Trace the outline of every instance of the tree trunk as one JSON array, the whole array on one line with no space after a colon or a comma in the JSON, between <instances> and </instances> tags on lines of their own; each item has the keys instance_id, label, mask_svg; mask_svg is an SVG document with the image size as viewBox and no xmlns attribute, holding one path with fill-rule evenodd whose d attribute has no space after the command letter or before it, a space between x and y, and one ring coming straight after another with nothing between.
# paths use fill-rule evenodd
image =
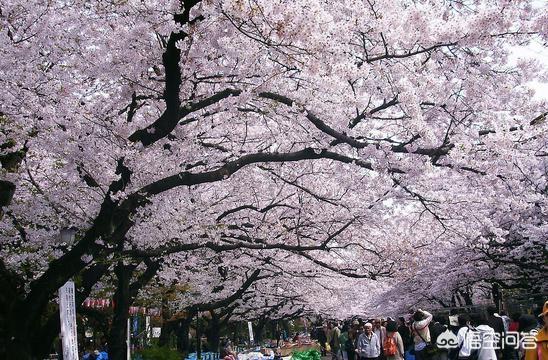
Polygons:
<instances>
[{"instance_id":1,"label":"tree trunk","mask_svg":"<svg viewBox=\"0 0 548 360\"><path fill-rule=\"evenodd\" d=\"M163 294L162 299L162 307L161 311L162 317L162 326L160 336L158 340L158 345L161 347L169 345L169 337L175 328L176 321L170 320L171 314L168 304L168 299L173 290L169 290L167 293Z\"/></svg>"},{"instance_id":2,"label":"tree trunk","mask_svg":"<svg viewBox=\"0 0 548 360\"><path fill-rule=\"evenodd\" d=\"M451 305L452 307L456 307L456 302L455 295L454 293L451 297Z\"/></svg>"},{"instance_id":3,"label":"tree trunk","mask_svg":"<svg viewBox=\"0 0 548 360\"><path fill-rule=\"evenodd\" d=\"M497 309L497 312L500 312L500 307L502 298L500 288L498 284L494 283L492 285L492 295L494 303Z\"/></svg>"},{"instance_id":4,"label":"tree trunk","mask_svg":"<svg viewBox=\"0 0 548 360\"><path fill-rule=\"evenodd\" d=\"M0 359L31 359L30 351L31 347L29 335L30 329L20 320L25 318L25 312L18 307L22 302L23 294L21 293L22 283L19 278L5 267L4 262L0 258L0 287L3 291L0 291Z\"/></svg>"},{"instance_id":5,"label":"tree trunk","mask_svg":"<svg viewBox=\"0 0 548 360\"><path fill-rule=\"evenodd\" d=\"M24 314L13 313L11 317L10 324L7 328L2 329L2 342L0 350L0 358L14 360L30 360L35 358L31 355L32 346L30 340L28 329L22 324L25 324L17 320L23 318Z\"/></svg>"},{"instance_id":6,"label":"tree trunk","mask_svg":"<svg viewBox=\"0 0 548 360\"><path fill-rule=\"evenodd\" d=\"M202 332L200 324L200 320L197 314L196 319L196 347L197 359L201 359L202 349L201 342Z\"/></svg>"},{"instance_id":7,"label":"tree trunk","mask_svg":"<svg viewBox=\"0 0 548 360\"><path fill-rule=\"evenodd\" d=\"M262 317L257 321L257 323L255 327L255 340L257 344L261 344L259 343L262 342L263 338L264 328L266 324L267 320L266 318Z\"/></svg>"},{"instance_id":8,"label":"tree trunk","mask_svg":"<svg viewBox=\"0 0 548 360\"><path fill-rule=\"evenodd\" d=\"M158 345L161 347L168 346L169 342L170 336L175 329L176 327L177 322L175 321L164 321L162 325L160 336L158 340Z\"/></svg>"},{"instance_id":9,"label":"tree trunk","mask_svg":"<svg viewBox=\"0 0 548 360\"><path fill-rule=\"evenodd\" d=\"M220 337L221 325L218 316L211 311L212 317L208 324L207 328L205 329L205 333L207 337L209 349L213 352L218 352L219 350Z\"/></svg>"},{"instance_id":10,"label":"tree trunk","mask_svg":"<svg viewBox=\"0 0 548 360\"><path fill-rule=\"evenodd\" d=\"M279 347L279 341L278 320L274 320L269 322L270 332L271 333L273 338L276 339L276 347Z\"/></svg>"},{"instance_id":11,"label":"tree trunk","mask_svg":"<svg viewBox=\"0 0 548 360\"><path fill-rule=\"evenodd\" d=\"M229 323L228 328L229 326L229 332L231 341L234 346L238 345L237 333L237 329L239 324L239 322L231 322L233 323Z\"/></svg>"},{"instance_id":12,"label":"tree trunk","mask_svg":"<svg viewBox=\"0 0 548 360\"><path fill-rule=\"evenodd\" d=\"M190 328L190 324L192 321L193 314L189 314L187 318L181 320L177 335L179 347L180 351L186 356L190 350L189 334Z\"/></svg>"},{"instance_id":13,"label":"tree trunk","mask_svg":"<svg viewBox=\"0 0 548 360\"><path fill-rule=\"evenodd\" d=\"M282 320L281 323L282 323L282 327L285 333L286 338L287 337L290 337L289 322L286 320Z\"/></svg>"},{"instance_id":14,"label":"tree trunk","mask_svg":"<svg viewBox=\"0 0 548 360\"><path fill-rule=\"evenodd\" d=\"M133 270L136 265L126 266L121 262L116 265L115 271L118 281L116 291L114 295L115 308L109 338L109 357L118 360L122 360L127 358L127 345L126 341L127 337L127 321L129 317L129 308L131 304L131 298L129 288Z\"/></svg>"}]
</instances>

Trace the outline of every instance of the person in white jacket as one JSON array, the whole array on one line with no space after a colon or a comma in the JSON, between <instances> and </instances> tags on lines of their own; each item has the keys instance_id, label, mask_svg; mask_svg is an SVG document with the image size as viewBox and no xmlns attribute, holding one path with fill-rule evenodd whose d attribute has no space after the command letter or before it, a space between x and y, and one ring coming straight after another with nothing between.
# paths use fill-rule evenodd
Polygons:
<instances>
[{"instance_id":1,"label":"person in white jacket","mask_svg":"<svg viewBox=\"0 0 548 360\"><path fill-rule=\"evenodd\" d=\"M380 345L380 341L376 335L373 331L371 322L364 325L364 333L360 334L355 350L361 360L370 359L378 359L381 353Z\"/></svg>"},{"instance_id":2,"label":"person in white jacket","mask_svg":"<svg viewBox=\"0 0 548 360\"><path fill-rule=\"evenodd\" d=\"M486 326L487 321L486 317L479 314L473 314L465 327L462 327L459 331L457 337L460 350L459 353L459 359L467 359L473 354L477 354L477 360L497 360L497 356L495 350L497 343L494 329L487 325Z\"/></svg>"},{"instance_id":3,"label":"person in white jacket","mask_svg":"<svg viewBox=\"0 0 548 360\"><path fill-rule=\"evenodd\" d=\"M480 346L478 354L478 360L496 360L497 358L495 347L497 343L497 339L495 339L495 333L494 329L489 326L485 324L481 324L476 327L476 330L479 338Z\"/></svg>"},{"instance_id":4,"label":"person in white jacket","mask_svg":"<svg viewBox=\"0 0 548 360\"><path fill-rule=\"evenodd\" d=\"M468 358L472 353L472 343L476 337L473 326L472 328L470 317L466 314L458 315L458 321L461 327L458 331L457 335L458 351L458 358L463 359Z\"/></svg>"},{"instance_id":5,"label":"person in white jacket","mask_svg":"<svg viewBox=\"0 0 548 360\"><path fill-rule=\"evenodd\" d=\"M424 350L431 341L430 333L428 325L429 325L433 318L432 314L424 310L418 309L413 316L414 321L411 329L413 333L414 339L414 344L415 356L416 360L423 360L428 358L424 353Z\"/></svg>"}]
</instances>

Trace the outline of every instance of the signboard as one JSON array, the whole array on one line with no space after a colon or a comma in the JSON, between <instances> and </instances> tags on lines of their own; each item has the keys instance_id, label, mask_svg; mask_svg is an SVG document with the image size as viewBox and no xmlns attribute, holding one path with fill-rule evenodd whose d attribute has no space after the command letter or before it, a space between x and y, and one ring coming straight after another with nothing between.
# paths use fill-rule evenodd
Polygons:
<instances>
[{"instance_id":1,"label":"signboard","mask_svg":"<svg viewBox=\"0 0 548 360\"><path fill-rule=\"evenodd\" d=\"M75 290L73 281L67 281L59 290L59 305L61 328L61 334L63 353L63 360L78 360L77 328L76 322L75 301Z\"/></svg>"},{"instance_id":2,"label":"signboard","mask_svg":"<svg viewBox=\"0 0 548 360\"><path fill-rule=\"evenodd\" d=\"M161 334L161 327L152 327L152 338L159 338Z\"/></svg>"},{"instance_id":3,"label":"signboard","mask_svg":"<svg viewBox=\"0 0 548 360\"><path fill-rule=\"evenodd\" d=\"M252 326L252 322L249 322L248 320L248 325L249 335L250 343L252 344L254 343L253 330Z\"/></svg>"}]
</instances>

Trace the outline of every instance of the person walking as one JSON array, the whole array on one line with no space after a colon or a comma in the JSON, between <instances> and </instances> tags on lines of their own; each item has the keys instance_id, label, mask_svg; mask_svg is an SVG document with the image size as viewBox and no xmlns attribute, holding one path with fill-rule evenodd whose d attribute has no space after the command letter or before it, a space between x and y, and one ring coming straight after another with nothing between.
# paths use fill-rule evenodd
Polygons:
<instances>
[{"instance_id":1,"label":"person walking","mask_svg":"<svg viewBox=\"0 0 548 360\"><path fill-rule=\"evenodd\" d=\"M378 360L381 352L380 349L380 344L379 340L377 336L373 331L373 327L371 323L366 323L364 326L364 332L359 336L355 352L356 352L361 360L367 360L365 359L374 360Z\"/></svg>"},{"instance_id":2,"label":"person walking","mask_svg":"<svg viewBox=\"0 0 548 360\"><path fill-rule=\"evenodd\" d=\"M458 316L458 320L460 327L457 334L457 351L456 355L453 359L466 359L470 358L473 352L472 345L472 340L474 337L474 328L472 327L470 318L467 314L463 314Z\"/></svg>"},{"instance_id":3,"label":"person walking","mask_svg":"<svg viewBox=\"0 0 548 360\"><path fill-rule=\"evenodd\" d=\"M332 359L335 360L341 360L342 358L340 343L340 339L341 333L339 326L340 325L336 322L337 323L330 323L331 330L328 339L331 349Z\"/></svg>"},{"instance_id":4,"label":"person walking","mask_svg":"<svg viewBox=\"0 0 548 360\"><path fill-rule=\"evenodd\" d=\"M532 349L536 348L535 343L535 337L538 332L537 330L538 324L537 319L532 315L526 314L522 314L519 319L519 334L518 355L518 359L523 360L526 358L526 353L528 349ZM534 359L534 350L531 355L530 353L528 357Z\"/></svg>"},{"instance_id":5,"label":"person walking","mask_svg":"<svg viewBox=\"0 0 548 360\"><path fill-rule=\"evenodd\" d=\"M385 358L383 351L383 345L386 339L386 328L382 325L383 323L383 319L379 318L377 318L373 320L373 331L378 338L381 351L380 358L382 360L386 359Z\"/></svg>"},{"instance_id":6,"label":"person walking","mask_svg":"<svg viewBox=\"0 0 548 360\"><path fill-rule=\"evenodd\" d=\"M436 346L437 350L435 354L432 356L432 360L448 360L448 349L444 348L437 347L437 340L439 336L447 331L451 332L450 331L447 326L448 318L443 316L435 316L430 324L429 328L431 335L431 343Z\"/></svg>"},{"instance_id":7,"label":"person walking","mask_svg":"<svg viewBox=\"0 0 548 360\"><path fill-rule=\"evenodd\" d=\"M348 335L348 339L344 345L342 344L340 345L345 347L347 352L348 360L356 360L356 354L355 352L357 344L358 339L357 330L353 327L349 330Z\"/></svg>"},{"instance_id":8,"label":"person walking","mask_svg":"<svg viewBox=\"0 0 548 360\"><path fill-rule=\"evenodd\" d=\"M327 352L326 348L327 340L327 330L328 330L326 325L325 325L318 329L318 342L320 343L321 355L322 356L326 356Z\"/></svg>"},{"instance_id":9,"label":"person walking","mask_svg":"<svg viewBox=\"0 0 548 360\"><path fill-rule=\"evenodd\" d=\"M508 328L509 332L518 332L519 330L519 319L521 315L522 314L518 312L511 314L511 321Z\"/></svg>"},{"instance_id":10,"label":"person walking","mask_svg":"<svg viewBox=\"0 0 548 360\"><path fill-rule=\"evenodd\" d=\"M398 331L398 327L396 321L388 321L386 327L386 336L385 341L383 344L383 353L387 360L403 360L405 352L404 351L404 342L401 336Z\"/></svg>"},{"instance_id":11,"label":"person walking","mask_svg":"<svg viewBox=\"0 0 548 360\"><path fill-rule=\"evenodd\" d=\"M543 307L542 313L538 316L542 319L543 324L542 328L537 332L534 338L534 346L528 346L528 348L524 350L524 360L544 360L548 359L548 301L546 301ZM520 330L522 326L522 322L520 320Z\"/></svg>"},{"instance_id":12,"label":"person walking","mask_svg":"<svg viewBox=\"0 0 548 360\"><path fill-rule=\"evenodd\" d=\"M502 317L498 314L495 306L492 305L487 307L487 323L485 324L492 328L497 335L498 339L495 345L496 347L497 359L501 359L502 355L502 347L503 349L502 343L506 333L505 328L504 321Z\"/></svg>"},{"instance_id":13,"label":"person walking","mask_svg":"<svg viewBox=\"0 0 548 360\"><path fill-rule=\"evenodd\" d=\"M519 328L519 319L521 315L520 313L513 313L510 318L511 320L508 326L508 330L507 334L505 338L505 347L503 355L503 360L521 360L518 356L518 348L517 344L519 343L519 334L518 336Z\"/></svg>"},{"instance_id":14,"label":"person walking","mask_svg":"<svg viewBox=\"0 0 548 360\"><path fill-rule=\"evenodd\" d=\"M401 337L403 341L404 344L404 348L406 351L412 342L411 333L408 326L407 325L405 320L404 317L399 317L399 325L397 330Z\"/></svg>"},{"instance_id":15,"label":"person walking","mask_svg":"<svg viewBox=\"0 0 548 360\"><path fill-rule=\"evenodd\" d=\"M341 350L340 351L342 356L342 360L350 360L348 359L354 360L355 351L353 335L349 324L345 324L341 330L341 334L339 340Z\"/></svg>"},{"instance_id":16,"label":"person walking","mask_svg":"<svg viewBox=\"0 0 548 360\"><path fill-rule=\"evenodd\" d=\"M496 347L500 344L500 339L496 336L496 332L489 324L489 322L486 317L481 314L477 316L476 320L473 320L477 334L477 341L479 344L478 355L477 360L493 360L500 359L502 354L495 351Z\"/></svg>"}]
</instances>

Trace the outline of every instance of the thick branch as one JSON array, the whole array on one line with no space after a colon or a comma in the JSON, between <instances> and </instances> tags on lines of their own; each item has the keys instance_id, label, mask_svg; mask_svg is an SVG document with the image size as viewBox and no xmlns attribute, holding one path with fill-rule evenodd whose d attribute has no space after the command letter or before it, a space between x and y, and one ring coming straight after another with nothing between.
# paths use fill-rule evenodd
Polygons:
<instances>
[{"instance_id":1,"label":"thick branch","mask_svg":"<svg viewBox=\"0 0 548 360\"><path fill-rule=\"evenodd\" d=\"M245 155L222 166L215 170L199 173L182 172L162 179L152 183L140 189L135 195L155 195L180 186L188 186L218 181L229 178L233 174L245 166L256 163L273 162L292 162L304 160L319 159L329 159L349 164L353 163L363 168L373 170L371 163L322 149L305 148L305 149L298 151L286 153L258 153ZM396 169L391 169L391 172L401 173L403 171Z\"/></svg>"},{"instance_id":2,"label":"thick branch","mask_svg":"<svg viewBox=\"0 0 548 360\"><path fill-rule=\"evenodd\" d=\"M456 45L458 43L454 42L452 43L444 43L438 44L419 50L413 51L409 51L403 54L390 54L386 52L382 55L371 57L367 57L366 60L367 63L371 63L377 61L385 59L404 58L410 57L427 52L431 51L438 48L452 46Z\"/></svg>"},{"instance_id":3,"label":"thick branch","mask_svg":"<svg viewBox=\"0 0 548 360\"><path fill-rule=\"evenodd\" d=\"M322 267L347 277L354 278L371 278L371 274L360 274L352 272L348 272L347 270L338 269L337 267L330 265L323 261L317 259L307 253L298 253L298 255L302 256L316 264Z\"/></svg>"},{"instance_id":4,"label":"thick branch","mask_svg":"<svg viewBox=\"0 0 548 360\"><path fill-rule=\"evenodd\" d=\"M175 129L181 119L194 112L205 108L231 96L236 96L240 94L242 90L230 89L226 89L222 91L196 102L190 102L181 107L177 103L178 110L168 114L168 109L152 124L143 129L135 131L128 139L134 142L140 141L144 146L148 146L163 138Z\"/></svg>"},{"instance_id":5,"label":"thick branch","mask_svg":"<svg viewBox=\"0 0 548 360\"><path fill-rule=\"evenodd\" d=\"M306 115L307 119L318 129L336 139L336 141L332 144L345 143L355 148L360 149L370 146L376 146L379 144L373 143L363 142L334 129L328 125L312 112L307 110ZM448 154L449 152L454 146L453 144L445 144L439 147L433 148L418 148L414 151L410 151L403 145L400 144L391 146L391 151L397 153L410 153L424 155L432 157L437 157ZM291 107L295 102L295 101L285 96L268 92L264 92L259 94L260 97L270 99L284 104ZM397 99L395 98L388 103L384 104L379 108L391 106L397 103ZM350 122L355 121L355 119Z\"/></svg>"},{"instance_id":6,"label":"thick branch","mask_svg":"<svg viewBox=\"0 0 548 360\"><path fill-rule=\"evenodd\" d=\"M148 258L163 256L174 253L201 249L206 248L210 249L218 253L221 252L242 249L251 249L262 250L277 249L295 252L301 252L315 250L327 250L330 242L344 231L358 219L353 217L340 228L326 237L321 243L314 245L290 245L286 243L267 243L247 242L227 244L221 244L216 242L210 241L202 243L188 243L184 244L170 245L148 250L135 249L124 251L125 254L136 257L150 257Z\"/></svg>"},{"instance_id":7,"label":"thick branch","mask_svg":"<svg viewBox=\"0 0 548 360\"><path fill-rule=\"evenodd\" d=\"M245 292L255 281L259 279L260 269L256 269L246 280L240 287L239 289L230 296L224 299L203 304L198 304L187 307L185 310L190 311L205 311L212 310L225 307L229 305L233 302L240 298Z\"/></svg>"}]
</instances>

